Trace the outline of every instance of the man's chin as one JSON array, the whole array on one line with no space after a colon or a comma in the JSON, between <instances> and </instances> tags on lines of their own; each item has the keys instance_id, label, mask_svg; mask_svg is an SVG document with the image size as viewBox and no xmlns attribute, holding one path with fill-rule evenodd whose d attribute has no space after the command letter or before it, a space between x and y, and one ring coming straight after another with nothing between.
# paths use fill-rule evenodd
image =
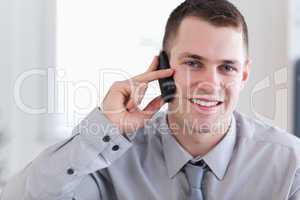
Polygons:
<instances>
[{"instance_id":1,"label":"man's chin","mask_svg":"<svg viewBox=\"0 0 300 200\"><path fill-rule=\"evenodd\" d=\"M210 129L210 127L211 127L218 121L214 119L202 118L196 118L192 116L190 116L183 119L183 120L186 126L187 126L193 129L204 130Z\"/></svg>"}]
</instances>

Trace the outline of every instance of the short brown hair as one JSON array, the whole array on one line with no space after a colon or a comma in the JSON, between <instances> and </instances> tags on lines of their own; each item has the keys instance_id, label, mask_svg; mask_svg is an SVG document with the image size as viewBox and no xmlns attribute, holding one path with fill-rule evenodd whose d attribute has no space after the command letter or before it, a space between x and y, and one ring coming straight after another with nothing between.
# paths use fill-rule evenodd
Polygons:
<instances>
[{"instance_id":1,"label":"short brown hair","mask_svg":"<svg viewBox=\"0 0 300 200\"><path fill-rule=\"evenodd\" d=\"M181 23L185 17L198 17L203 20L208 22L213 25L219 27L228 27L241 28L242 30L245 47L245 52L248 57L249 51L248 30L247 25L243 16L237 8L233 4L226 0L186 0L173 10L169 17L166 25L165 32L163 40L163 50L169 54L170 42L174 39L177 34L179 27Z\"/></svg>"}]
</instances>

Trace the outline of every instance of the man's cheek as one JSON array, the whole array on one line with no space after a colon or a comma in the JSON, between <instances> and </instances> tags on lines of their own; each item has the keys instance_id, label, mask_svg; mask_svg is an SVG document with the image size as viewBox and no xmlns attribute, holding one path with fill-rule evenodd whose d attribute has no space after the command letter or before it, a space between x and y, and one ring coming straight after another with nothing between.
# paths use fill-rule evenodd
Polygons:
<instances>
[{"instance_id":1,"label":"man's cheek","mask_svg":"<svg viewBox=\"0 0 300 200\"><path fill-rule=\"evenodd\" d=\"M228 91L226 92L231 94L229 95L235 95L235 93L239 93L241 91L242 87L241 82L238 80L234 80L227 82L225 85L225 90Z\"/></svg>"},{"instance_id":2,"label":"man's cheek","mask_svg":"<svg viewBox=\"0 0 300 200\"><path fill-rule=\"evenodd\" d=\"M225 90L225 103L226 105L224 106L228 107L231 107L235 105L239 95L240 90L240 86L237 84L230 84L229 86L228 84ZM228 109L230 108L226 108Z\"/></svg>"},{"instance_id":3,"label":"man's cheek","mask_svg":"<svg viewBox=\"0 0 300 200\"><path fill-rule=\"evenodd\" d=\"M187 96L188 93L189 95L190 87L190 86L185 79L177 79L175 80L176 88L176 92L179 96L183 97L181 96Z\"/></svg>"}]
</instances>

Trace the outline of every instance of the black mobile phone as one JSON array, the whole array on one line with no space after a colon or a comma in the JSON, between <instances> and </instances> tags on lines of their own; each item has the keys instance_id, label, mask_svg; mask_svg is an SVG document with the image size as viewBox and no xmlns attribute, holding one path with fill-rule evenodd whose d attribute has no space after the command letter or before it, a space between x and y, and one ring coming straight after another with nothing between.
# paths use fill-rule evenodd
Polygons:
<instances>
[{"instance_id":1,"label":"black mobile phone","mask_svg":"<svg viewBox=\"0 0 300 200\"><path fill-rule=\"evenodd\" d=\"M173 78L173 76L164 78L158 80L162 96L164 101L168 103L169 102L171 102L174 98L176 91L176 87L175 82ZM170 67L170 65L168 57L166 52L165 51L161 51L159 57L159 65L158 69L169 69Z\"/></svg>"}]
</instances>

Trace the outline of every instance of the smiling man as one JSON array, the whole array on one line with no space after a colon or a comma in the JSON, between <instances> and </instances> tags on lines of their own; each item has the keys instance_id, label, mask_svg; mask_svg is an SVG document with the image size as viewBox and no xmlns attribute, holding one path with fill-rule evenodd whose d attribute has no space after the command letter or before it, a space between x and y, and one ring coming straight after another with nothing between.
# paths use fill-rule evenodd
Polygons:
<instances>
[{"instance_id":1,"label":"smiling man","mask_svg":"<svg viewBox=\"0 0 300 200\"><path fill-rule=\"evenodd\" d=\"M177 30L175 31L170 22L166 34L164 45L164 49L168 52L170 59L170 63L176 71L174 77L178 90L182 92L169 106L169 111L177 110L168 115L170 123L178 124L180 128L177 132L185 133L184 129L193 131L190 133L207 131L212 134L191 134L185 138L181 133L176 137L189 151L193 156L206 154L223 137L231 121L231 116L238 100L239 94L248 78L249 71L248 44L247 28L241 16L235 19L225 18L223 15L212 18L212 10L206 10L197 15L185 16ZM171 34L177 32L176 37ZM207 2L211 5L214 1ZM230 13L238 15L239 13Z\"/></svg>"},{"instance_id":2,"label":"smiling man","mask_svg":"<svg viewBox=\"0 0 300 200\"><path fill-rule=\"evenodd\" d=\"M101 107L94 110L75 128L71 138L48 148L10 181L2 193L1 199L6 200L24 199L29 200L82 200L185 200L254 200L300 200L300 141L295 136L234 111L241 91L244 87L249 75L250 60L248 50L248 35L247 26L242 15L231 3L225 0L187 0L177 7L169 17L163 42L163 50L167 53L171 69L157 70L159 60L156 56L146 72L124 81L118 81L113 84L103 100ZM169 103L167 112L158 112L164 102L161 96L154 98L142 111L138 106L142 100L149 82L170 76L174 78L177 89L173 100Z\"/></svg>"}]
</instances>

